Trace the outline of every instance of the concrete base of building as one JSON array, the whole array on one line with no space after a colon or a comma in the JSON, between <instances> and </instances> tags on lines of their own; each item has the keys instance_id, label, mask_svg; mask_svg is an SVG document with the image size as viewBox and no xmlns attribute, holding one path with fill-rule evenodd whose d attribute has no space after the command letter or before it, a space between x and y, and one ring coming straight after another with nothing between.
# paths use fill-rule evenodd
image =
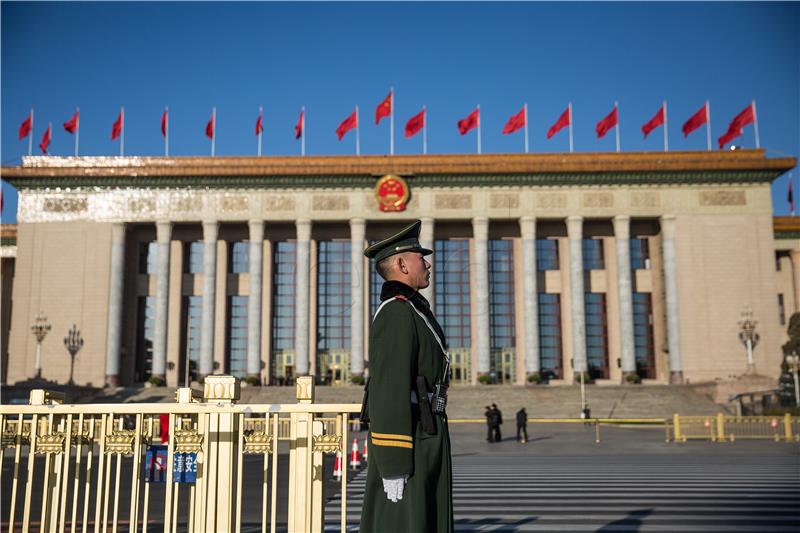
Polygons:
<instances>
[{"instance_id":1,"label":"concrete base of building","mask_svg":"<svg viewBox=\"0 0 800 533\"><path fill-rule=\"evenodd\" d=\"M105 380L105 387L108 388L115 388L120 386L120 380L119 375L106 375Z\"/></svg>"},{"instance_id":2,"label":"concrete base of building","mask_svg":"<svg viewBox=\"0 0 800 533\"><path fill-rule=\"evenodd\" d=\"M683 372L681 371L674 371L670 372L670 378L669 383L672 384L682 384L684 383L684 379Z\"/></svg>"},{"instance_id":3,"label":"concrete base of building","mask_svg":"<svg viewBox=\"0 0 800 533\"><path fill-rule=\"evenodd\" d=\"M148 381L144 383L145 388L156 387L166 387L166 374L153 374Z\"/></svg>"}]
</instances>

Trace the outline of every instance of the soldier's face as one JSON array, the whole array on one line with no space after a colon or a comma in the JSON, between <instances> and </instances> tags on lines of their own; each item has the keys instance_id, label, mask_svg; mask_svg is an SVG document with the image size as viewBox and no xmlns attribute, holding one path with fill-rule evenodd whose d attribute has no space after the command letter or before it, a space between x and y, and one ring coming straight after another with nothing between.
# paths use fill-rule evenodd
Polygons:
<instances>
[{"instance_id":1,"label":"soldier's face","mask_svg":"<svg viewBox=\"0 0 800 533\"><path fill-rule=\"evenodd\" d=\"M412 253L404 254L403 259L404 264L407 271L406 274L408 281L408 285L416 289L422 289L428 287L430 283L430 269L431 265L421 253Z\"/></svg>"}]
</instances>

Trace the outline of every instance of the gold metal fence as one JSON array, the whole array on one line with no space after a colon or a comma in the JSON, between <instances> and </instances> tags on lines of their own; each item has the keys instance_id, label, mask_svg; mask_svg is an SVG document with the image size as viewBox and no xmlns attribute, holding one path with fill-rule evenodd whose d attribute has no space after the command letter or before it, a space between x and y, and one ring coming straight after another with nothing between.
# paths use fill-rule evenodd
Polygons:
<instances>
[{"instance_id":1,"label":"gold metal fence","mask_svg":"<svg viewBox=\"0 0 800 533\"><path fill-rule=\"evenodd\" d=\"M178 527L188 532L241 531L244 504L252 506L256 498L243 498L260 488L259 508L262 531L275 532L279 521L278 490L287 490L286 527L289 532L321 532L323 528L323 454L345 453L350 414L360 411L357 404L314 404L314 385L310 376L297 379L297 404L238 405L239 383L233 376L208 376L202 401L188 389L179 389L175 404L115 404L63 405L63 397L40 390L32 391L30 405L0 405L3 467L0 476L11 471L11 480L0 479L2 486L10 489L3 507L2 526L3 531L93 532L126 530L132 532L161 531L175 533ZM244 455L259 456L260 487L243 486ZM347 475L341 477L341 530L345 532ZM168 416L166 449L161 449L160 416ZM287 487L278 487L279 471L286 470ZM288 463L279 460L279 445L289 452Z\"/></svg>"},{"instance_id":2,"label":"gold metal fence","mask_svg":"<svg viewBox=\"0 0 800 533\"><path fill-rule=\"evenodd\" d=\"M791 442L800 442L800 417L793 417L788 414L780 416L727 416L720 413L716 415L700 416L686 416L675 414L672 421L673 431L673 441L684 442L688 440L707 440L720 442L750 439L755 440L767 440Z\"/></svg>"}]
</instances>

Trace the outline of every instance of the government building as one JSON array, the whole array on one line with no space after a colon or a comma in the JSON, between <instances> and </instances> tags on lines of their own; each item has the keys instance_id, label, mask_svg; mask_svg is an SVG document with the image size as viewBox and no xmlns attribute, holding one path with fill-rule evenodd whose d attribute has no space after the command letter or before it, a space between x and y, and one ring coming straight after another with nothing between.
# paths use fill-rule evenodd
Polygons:
<instances>
[{"instance_id":1,"label":"government building","mask_svg":"<svg viewBox=\"0 0 800 533\"><path fill-rule=\"evenodd\" d=\"M797 164L795 158L766 158L764 150L689 152L285 157L25 157L20 167L2 167L2 177L19 191L18 225L3 228L2 380L9 385L34 378L96 386L151 383L179 386L213 373L227 373L267 386L290 385L297 376L312 374L321 386L359 382L369 372L368 331L382 282L362 250L418 218L422 221L421 243L432 250L432 285L424 291L447 335L455 383L573 384L581 372L597 384L706 382L751 373L778 377L789 316L800 309L800 224L792 217L774 218L770 184ZM72 366L62 339L75 324L84 342ZM52 328L40 344L30 330L39 314Z\"/></svg>"}]
</instances>

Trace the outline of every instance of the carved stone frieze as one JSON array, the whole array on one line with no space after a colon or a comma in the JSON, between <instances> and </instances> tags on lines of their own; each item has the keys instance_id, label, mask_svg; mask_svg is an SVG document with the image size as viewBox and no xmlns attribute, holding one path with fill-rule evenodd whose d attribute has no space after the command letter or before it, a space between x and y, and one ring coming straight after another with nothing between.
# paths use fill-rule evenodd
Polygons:
<instances>
[{"instance_id":1,"label":"carved stone frieze","mask_svg":"<svg viewBox=\"0 0 800 533\"><path fill-rule=\"evenodd\" d=\"M472 209L472 196L469 194L437 194L435 197L435 209Z\"/></svg>"},{"instance_id":2,"label":"carved stone frieze","mask_svg":"<svg viewBox=\"0 0 800 533\"><path fill-rule=\"evenodd\" d=\"M742 206L746 205L746 196L744 190L722 190L718 191L701 191L699 200L701 206Z\"/></svg>"},{"instance_id":3,"label":"carved stone frieze","mask_svg":"<svg viewBox=\"0 0 800 533\"><path fill-rule=\"evenodd\" d=\"M609 192L591 192L582 194L582 206L588 208L610 208L614 206L614 201L613 194Z\"/></svg>"},{"instance_id":4,"label":"carved stone frieze","mask_svg":"<svg viewBox=\"0 0 800 533\"><path fill-rule=\"evenodd\" d=\"M81 213L86 211L88 207L88 199L85 197L72 197L67 196L63 197L55 197L45 198L42 207L43 211L50 213Z\"/></svg>"},{"instance_id":5,"label":"carved stone frieze","mask_svg":"<svg viewBox=\"0 0 800 533\"><path fill-rule=\"evenodd\" d=\"M340 195L314 195L312 199L312 209L315 211L340 211L349 209L350 204L348 196Z\"/></svg>"},{"instance_id":6,"label":"carved stone frieze","mask_svg":"<svg viewBox=\"0 0 800 533\"><path fill-rule=\"evenodd\" d=\"M563 193L543 193L536 196L536 205L540 208L567 208L567 196Z\"/></svg>"},{"instance_id":7,"label":"carved stone frieze","mask_svg":"<svg viewBox=\"0 0 800 533\"><path fill-rule=\"evenodd\" d=\"M632 207L651 207L653 208L660 207L660 195L658 192L650 191L632 191L630 199Z\"/></svg>"},{"instance_id":8,"label":"carved stone frieze","mask_svg":"<svg viewBox=\"0 0 800 533\"><path fill-rule=\"evenodd\" d=\"M220 211L224 214L229 213L237 213L247 211L249 207L249 198L245 195L224 195L221 201Z\"/></svg>"},{"instance_id":9,"label":"carved stone frieze","mask_svg":"<svg viewBox=\"0 0 800 533\"><path fill-rule=\"evenodd\" d=\"M504 209L519 208L519 194L515 193L498 193L490 195L489 207L493 209Z\"/></svg>"},{"instance_id":10,"label":"carved stone frieze","mask_svg":"<svg viewBox=\"0 0 800 533\"><path fill-rule=\"evenodd\" d=\"M290 211L295 209L295 200L293 196L279 195L268 195L263 200L262 204L264 211L268 212L271 211Z\"/></svg>"}]
</instances>

